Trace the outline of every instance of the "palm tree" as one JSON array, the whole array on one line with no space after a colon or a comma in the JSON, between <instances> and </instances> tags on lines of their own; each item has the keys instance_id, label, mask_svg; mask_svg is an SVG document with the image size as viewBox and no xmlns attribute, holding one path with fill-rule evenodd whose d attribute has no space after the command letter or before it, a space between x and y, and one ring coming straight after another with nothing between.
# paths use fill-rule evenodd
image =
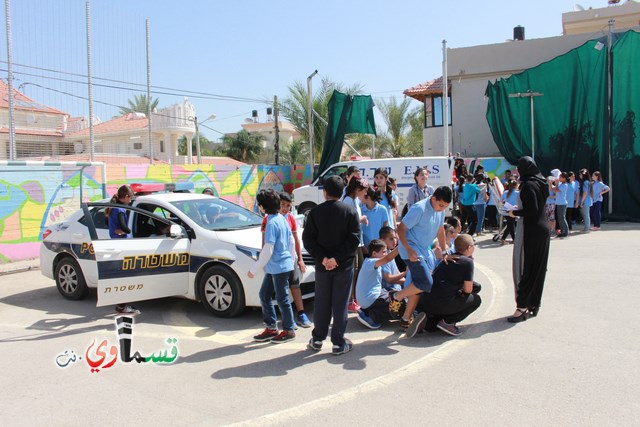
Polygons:
<instances>
[{"instance_id":1,"label":"palm tree","mask_svg":"<svg viewBox=\"0 0 640 427\"><path fill-rule=\"evenodd\" d=\"M149 105L146 94L141 94L139 95L135 95L133 100L131 99L128 100L129 107L120 107L119 115L123 115L134 112L138 112L148 114L148 107ZM159 102L159 98L152 99L151 106L151 111L154 111L156 109Z\"/></svg>"},{"instance_id":2,"label":"palm tree","mask_svg":"<svg viewBox=\"0 0 640 427\"><path fill-rule=\"evenodd\" d=\"M299 138L294 140L283 148L280 153L281 154L282 164L288 164L292 165L305 163L308 155L308 151L307 144L301 139Z\"/></svg>"},{"instance_id":3,"label":"palm tree","mask_svg":"<svg viewBox=\"0 0 640 427\"><path fill-rule=\"evenodd\" d=\"M410 109L411 99L407 97L399 103L395 98L391 97L388 101L381 99L377 100L376 104L380 111L387 128L385 132L378 139L381 145L390 157L402 157L407 156L422 155L422 138L417 136L416 128L416 124L421 122L415 117L420 115L420 108Z\"/></svg>"},{"instance_id":4,"label":"palm tree","mask_svg":"<svg viewBox=\"0 0 640 427\"><path fill-rule=\"evenodd\" d=\"M312 102L313 108L317 114L314 118L314 155L315 159L319 160L324 142L326 130L326 122L328 122L328 104L334 90L353 95L362 93L362 86L359 84L355 84L349 87L334 82L327 78L322 78L320 88L314 91ZM292 123L300 135L302 140L308 144L309 139L308 106L308 93L306 84L297 81L294 85L289 87L289 97L285 98L280 104L280 109L282 114L288 121ZM320 116L322 120L318 118Z\"/></svg>"},{"instance_id":5,"label":"palm tree","mask_svg":"<svg viewBox=\"0 0 640 427\"><path fill-rule=\"evenodd\" d=\"M243 129L233 136L224 135L223 140L223 147L221 151L227 156L240 161L247 163L254 161L262 151L262 143L264 139L264 136L260 134L252 134Z\"/></svg>"}]
</instances>

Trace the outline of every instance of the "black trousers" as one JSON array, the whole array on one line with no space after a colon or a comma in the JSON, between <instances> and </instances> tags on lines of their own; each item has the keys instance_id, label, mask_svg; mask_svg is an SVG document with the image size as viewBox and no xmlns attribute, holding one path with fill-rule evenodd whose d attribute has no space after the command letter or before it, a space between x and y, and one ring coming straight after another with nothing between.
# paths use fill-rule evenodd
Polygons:
<instances>
[{"instance_id":1,"label":"black trousers","mask_svg":"<svg viewBox=\"0 0 640 427\"><path fill-rule=\"evenodd\" d=\"M460 204L461 214L461 220L463 231L466 223L468 226L468 234L474 235L478 220L477 219L476 212L473 208L473 205L464 205Z\"/></svg>"},{"instance_id":2,"label":"black trousers","mask_svg":"<svg viewBox=\"0 0 640 427\"><path fill-rule=\"evenodd\" d=\"M506 227L504 232L501 238L501 240L506 240L507 236L511 235L512 239L515 239L515 218L514 218L507 216L505 217L506 221Z\"/></svg>"},{"instance_id":3,"label":"black trousers","mask_svg":"<svg viewBox=\"0 0 640 427\"><path fill-rule=\"evenodd\" d=\"M313 341L323 341L327 338L330 322L333 317L333 323L331 331L331 340L333 344L340 346L344 344L344 334L346 329L348 313L347 308L350 295L354 271L353 267L343 271L315 271L315 279L314 328L312 332Z\"/></svg>"},{"instance_id":4,"label":"black trousers","mask_svg":"<svg viewBox=\"0 0 640 427\"><path fill-rule=\"evenodd\" d=\"M391 319L389 311L389 302L382 298L378 298L367 309L362 309L366 315L370 317L373 321L380 324Z\"/></svg>"},{"instance_id":5,"label":"black trousers","mask_svg":"<svg viewBox=\"0 0 640 427\"><path fill-rule=\"evenodd\" d=\"M454 324L465 319L481 305L481 298L476 292L469 294L460 294L448 299L442 299L430 297L429 294L425 294L423 305L424 310L428 317L425 329L429 331L435 331L437 323L443 320L449 324Z\"/></svg>"},{"instance_id":6,"label":"black trousers","mask_svg":"<svg viewBox=\"0 0 640 427\"><path fill-rule=\"evenodd\" d=\"M488 227L498 227L498 220L499 222L497 207L494 205L488 205L486 209L486 220L485 222Z\"/></svg>"}]
</instances>

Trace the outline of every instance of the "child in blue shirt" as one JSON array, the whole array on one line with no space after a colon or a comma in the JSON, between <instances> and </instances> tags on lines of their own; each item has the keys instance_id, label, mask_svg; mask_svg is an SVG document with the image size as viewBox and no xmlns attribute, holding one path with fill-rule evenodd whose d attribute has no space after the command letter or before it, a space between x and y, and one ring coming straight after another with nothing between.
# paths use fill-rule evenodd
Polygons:
<instances>
[{"instance_id":1,"label":"child in blue shirt","mask_svg":"<svg viewBox=\"0 0 640 427\"><path fill-rule=\"evenodd\" d=\"M358 277L356 289L356 298L360 306L358 313L358 319L362 324L371 329L376 329L380 328L382 322L390 319L390 315L388 309L388 293L382 286L382 266L393 261L398 252L397 247L388 253L386 244L382 240L374 239L369 243L368 248L369 258L365 259L362 266Z\"/></svg>"},{"instance_id":2,"label":"child in blue shirt","mask_svg":"<svg viewBox=\"0 0 640 427\"><path fill-rule=\"evenodd\" d=\"M507 184L501 198L503 205L510 204L513 210L514 206L516 210L518 207L519 191L517 190L518 186L517 182L515 180L511 179ZM507 243L507 238L510 234L513 242L515 239L515 219L508 215L505 216L506 225L505 230L500 240L501 244L504 245Z\"/></svg>"},{"instance_id":3,"label":"child in blue shirt","mask_svg":"<svg viewBox=\"0 0 640 427\"><path fill-rule=\"evenodd\" d=\"M361 210L363 215L367 217L367 223L362 224L361 228L363 235L363 242L366 248L368 246L369 242L378 238L380 229L385 226L388 226L388 211L384 206L378 203L381 199L380 193L369 186L364 197L364 204Z\"/></svg>"},{"instance_id":4,"label":"child in blue shirt","mask_svg":"<svg viewBox=\"0 0 640 427\"><path fill-rule=\"evenodd\" d=\"M281 343L295 339L295 327L294 316L288 292L289 284L289 276L294 267L292 254L295 253L293 236L286 219L279 213L280 201L278 194L271 190L261 190L257 197L257 201L260 211L269 215L264 234L264 244L258 260L255 265L248 273L248 278L253 278L258 271L265 270L265 275L259 293L262 309L263 320L266 326L265 330L254 337L254 341L260 342L269 341L273 343ZM283 332L278 331L276 312L271 302L274 291L278 306L282 315Z\"/></svg>"},{"instance_id":5,"label":"child in blue shirt","mask_svg":"<svg viewBox=\"0 0 640 427\"><path fill-rule=\"evenodd\" d=\"M603 195L609 192L610 188L602 182L601 172L595 170L592 176L593 182L593 204L590 209L590 214L593 224L592 230L596 231L600 230L601 222L601 210L603 199Z\"/></svg>"},{"instance_id":6,"label":"child in blue shirt","mask_svg":"<svg viewBox=\"0 0 640 427\"><path fill-rule=\"evenodd\" d=\"M558 219L558 223L560 230L559 238L568 237L569 233L568 224L566 218L566 211L568 203L567 198L567 194L569 185L568 183L569 177L567 172L561 172L558 179L560 183L557 185L556 200L556 216Z\"/></svg>"},{"instance_id":7,"label":"child in blue shirt","mask_svg":"<svg viewBox=\"0 0 640 427\"><path fill-rule=\"evenodd\" d=\"M430 292L433 282L431 272L434 267L435 258L430 247L433 241L437 236L440 249L444 254L448 249L443 228L445 211L452 199L452 191L450 187L442 186L437 188L430 198L424 199L411 206L408 212L398 227L398 236L400 241L399 250L400 254L407 266L412 278L411 283L401 291L390 294L389 310L393 316L400 316L401 302L404 298L408 298L407 308L401 316L401 327L408 328L411 322L411 317L419 301L421 292Z\"/></svg>"},{"instance_id":8,"label":"child in blue shirt","mask_svg":"<svg viewBox=\"0 0 640 427\"><path fill-rule=\"evenodd\" d=\"M410 276L407 276L407 270L400 272L395 260L394 260L381 266L382 272L382 287L388 291L401 291L405 283L410 283ZM387 226L380 228L379 237L385 244L388 250L392 250L397 248L398 242L396 231L392 228ZM408 278L409 282L406 281Z\"/></svg>"},{"instance_id":9,"label":"child in blue shirt","mask_svg":"<svg viewBox=\"0 0 640 427\"><path fill-rule=\"evenodd\" d=\"M575 217L576 198L577 184L575 181L575 175L573 171L567 172L568 179L567 194L566 192L567 206L566 218L568 225L569 232L570 230L571 232Z\"/></svg>"},{"instance_id":10,"label":"child in blue shirt","mask_svg":"<svg viewBox=\"0 0 640 427\"><path fill-rule=\"evenodd\" d=\"M578 178L579 187L579 192L577 197L578 205L580 209L583 220L583 231L587 233L590 232L590 209L593 203L593 184L590 180L591 176L586 168L580 170Z\"/></svg>"}]
</instances>

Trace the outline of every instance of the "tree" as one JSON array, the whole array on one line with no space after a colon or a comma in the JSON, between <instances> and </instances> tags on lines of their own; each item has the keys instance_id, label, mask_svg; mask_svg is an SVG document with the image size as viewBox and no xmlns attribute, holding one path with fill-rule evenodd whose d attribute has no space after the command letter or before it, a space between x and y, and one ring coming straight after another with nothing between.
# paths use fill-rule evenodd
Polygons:
<instances>
[{"instance_id":1,"label":"tree","mask_svg":"<svg viewBox=\"0 0 640 427\"><path fill-rule=\"evenodd\" d=\"M200 134L199 137L200 141L201 153L203 155L212 155L214 150L209 149L210 142L204 135ZM187 156L188 152L188 147L186 143L186 136L182 136L182 137L178 139L178 154ZM197 150L196 144L195 135L191 138L192 154L196 156Z\"/></svg>"},{"instance_id":2,"label":"tree","mask_svg":"<svg viewBox=\"0 0 640 427\"><path fill-rule=\"evenodd\" d=\"M264 136L260 134L252 134L243 129L233 136L229 136L225 135L223 138L223 146L221 150L225 155L234 159L247 163L254 161L262 151Z\"/></svg>"},{"instance_id":3,"label":"tree","mask_svg":"<svg viewBox=\"0 0 640 427\"><path fill-rule=\"evenodd\" d=\"M148 102L147 97L144 93L139 95L135 95L133 100L131 99L128 100L129 107L120 107L119 115L124 115L129 113L136 112L147 114L149 110L148 109ZM154 111L156 109L159 102L159 98L152 99L151 106L151 111Z\"/></svg>"},{"instance_id":4,"label":"tree","mask_svg":"<svg viewBox=\"0 0 640 427\"><path fill-rule=\"evenodd\" d=\"M423 155L422 144L422 135L416 132L416 128L420 122L420 108L410 109L411 99L405 98L399 103L395 98L391 97L388 101L379 98L376 102L387 128L377 140L384 153L390 157L401 157Z\"/></svg>"},{"instance_id":5,"label":"tree","mask_svg":"<svg viewBox=\"0 0 640 427\"><path fill-rule=\"evenodd\" d=\"M298 164L302 164L306 163L308 156L308 150L306 142L299 138L294 140L289 144L280 150L281 162L283 164L288 164L293 165Z\"/></svg>"},{"instance_id":6,"label":"tree","mask_svg":"<svg viewBox=\"0 0 640 427\"><path fill-rule=\"evenodd\" d=\"M318 161L320 157L325 138L326 128L328 120L328 104L334 90L353 95L360 94L362 90L361 84L355 84L349 87L334 82L327 78L322 78L319 89L314 90L312 102L313 108L318 115L314 117L314 158ZM302 141L308 145L309 139L308 106L308 92L306 83L296 82L294 85L289 87L289 97L285 98L280 104L280 110L283 117L293 124L300 136Z\"/></svg>"}]
</instances>

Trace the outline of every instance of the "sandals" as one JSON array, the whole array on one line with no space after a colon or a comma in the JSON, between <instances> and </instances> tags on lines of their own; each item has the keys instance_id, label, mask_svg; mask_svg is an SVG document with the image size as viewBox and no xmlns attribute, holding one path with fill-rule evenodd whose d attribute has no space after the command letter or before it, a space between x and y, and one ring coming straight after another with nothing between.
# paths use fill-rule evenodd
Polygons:
<instances>
[{"instance_id":1,"label":"sandals","mask_svg":"<svg viewBox=\"0 0 640 427\"><path fill-rule=\"evenodd\" d=\"M515 323L522 322L527 320L529 316L529 310L526 308L516 308L516 313L518 313L517 315L511 316L506 319L510 323Z\"/></svg>"}]
</instances>

